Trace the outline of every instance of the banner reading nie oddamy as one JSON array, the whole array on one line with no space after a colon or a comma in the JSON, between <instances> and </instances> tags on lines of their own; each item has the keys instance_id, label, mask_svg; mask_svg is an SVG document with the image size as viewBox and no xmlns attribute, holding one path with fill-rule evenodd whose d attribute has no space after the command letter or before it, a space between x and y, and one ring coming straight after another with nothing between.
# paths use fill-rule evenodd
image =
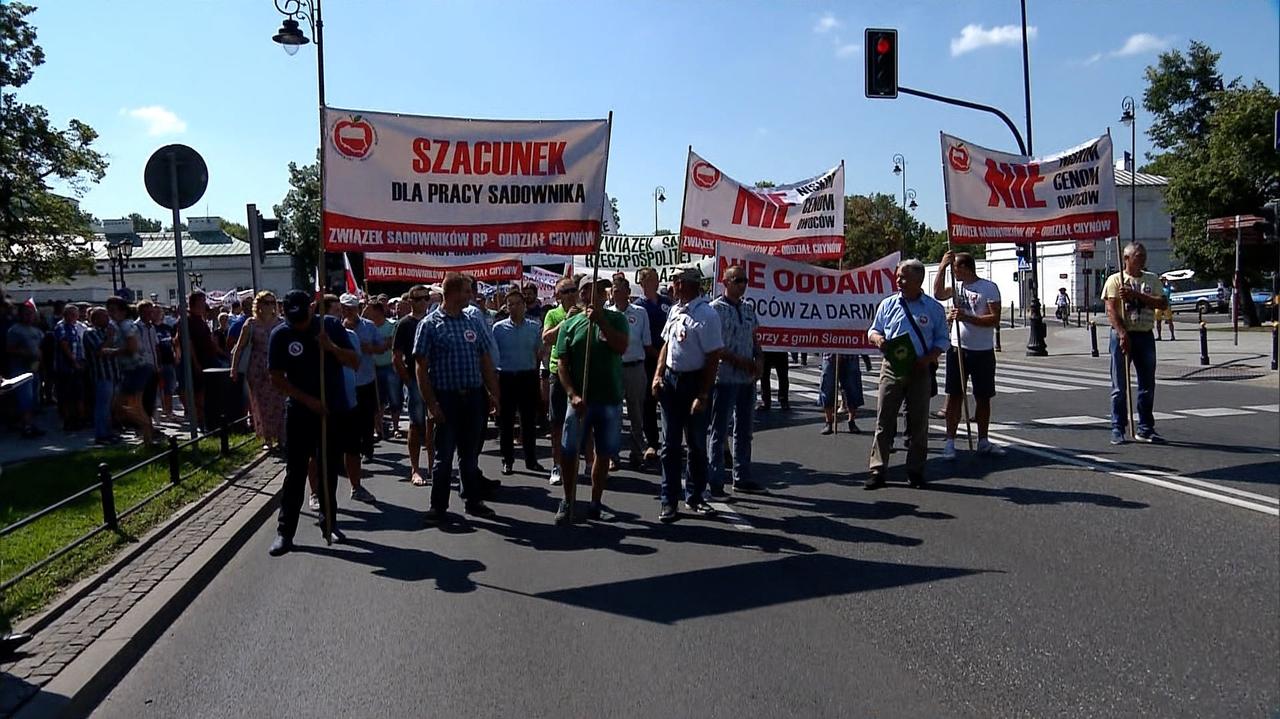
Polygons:
<instances>
[{"instance_id":1,"label":"banner reading nie oddamy","mask_svg":"<svg viewBox=\"0 0 1280 719\"><path fill-rule=\"evenodd\" d=\"M896 291L895 272L900 253L894 253L863 267L844 271L827 269L778 257L752 252L738 258L721 257L717 277L730 265L743 265L748 281L748 289L744 299L754 305L760 326L757 336L764 350L820 352L868 352L871 348L866 336L879 302L886 296Z\"/></svg>"},{"instance_id":2,"label":"banner reading nie oddamy","mask_svg":"<svg viewBox=\"0 0 1280 719\"><path fill-rule=\"evenodd\" d=\"M1060 153L1039 158L1002 153L941 133L944 181L948 204L948 232L952 243L1024 242L1099 239L1118 235L1112 143L1107 134Z\"/></svg>"},{"instance_id":3,"label":"banner reading nie oddamy","mask_svg":"<svg viewBox=\"0 0 1280 719\"><path fill-rule=\"evenodd\" d=\"M331 251L388 252L543 252L570 254L592 252L601 228L609 129L608 120L534 121L498 121L416 116L325 108L325 176L324 249Z\"/></svg>"},{"instance_id":4,"label":"banner reading nie oddamy","mask_svg":"<svg viewBox=\"0 0 1280 719\"><path fill-rule=\"evenodd\" d=\"M747 186L731 178L690 150L688 160L684 198L682 249L695 254L715 254L717 246L738 245L744 250L782 256L803 261L839 258L844 251L844 169L842 164L818 176L787 185L765 188Z\"/></svg>"},{"instance_id":5,"label":"banner reading nie oddamy","mask_svg":"<svg viewBox=\"0 0 1280 719\"><path fill-rule=\"evenodd\" d=\"M481 281L500 282L520 279L523 271L522 256L517 254L443 255L431 255L400 253L367 253L365 257L365 279L369 282L394 282L437 283L442 281L447 274L454 273L468 274Z\"/></svg>"}]
</instances>

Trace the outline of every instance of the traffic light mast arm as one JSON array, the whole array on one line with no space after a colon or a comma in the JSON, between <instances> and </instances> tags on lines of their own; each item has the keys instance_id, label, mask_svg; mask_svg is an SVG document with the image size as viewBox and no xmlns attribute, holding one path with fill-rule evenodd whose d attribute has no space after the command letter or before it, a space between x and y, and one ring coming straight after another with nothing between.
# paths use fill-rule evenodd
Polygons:
<instances>
[{"instance_id":1,"label":"traffic light mast arm","mask_svg":"<svg viewBox=\"0 0 1280 719\"><path fill-rule=\"evenodd\" d=\"M947 97L924 91L913 89L899 85L897 89L901 93L908 94L945 103L991 113L1003 120L1015 137L1021 154L1025 156L1027 152L1026 145L1016 126L1006 114L997 108L961 99Z\"/></svg>"}]
</instances>

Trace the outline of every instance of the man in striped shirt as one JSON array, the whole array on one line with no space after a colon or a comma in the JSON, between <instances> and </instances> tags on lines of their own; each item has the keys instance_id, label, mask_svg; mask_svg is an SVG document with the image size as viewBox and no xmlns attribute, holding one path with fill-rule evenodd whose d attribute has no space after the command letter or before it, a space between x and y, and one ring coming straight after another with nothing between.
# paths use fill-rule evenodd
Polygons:
<instances>
[{"instance_id":1,"label":"man in striped shirt","mask_svg":"<svg viewBox=\"0 0 1280 719\"><path fill-rule=\"evenodd\" d=\"M84 334L82 340L94 391L93 404L93 416L96 445L119 444L120 438L111 432L111 410L115 397L117 378L116 355L119 350L116 327L111 324L106 310L100 306L90 311L90 327Z\"/></svg>"}]
</instances>

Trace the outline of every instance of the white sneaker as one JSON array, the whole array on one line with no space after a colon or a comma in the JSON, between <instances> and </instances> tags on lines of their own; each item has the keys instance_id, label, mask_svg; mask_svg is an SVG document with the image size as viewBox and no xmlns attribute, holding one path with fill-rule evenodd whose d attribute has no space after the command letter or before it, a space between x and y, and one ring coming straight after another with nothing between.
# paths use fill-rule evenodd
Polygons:
<instances>
[{"instance_id":1,"label":"white sneaker","mask_svg":"<svg viewBox=\"0 0 1280 719\"><path fill-rule=\"evenodd\" d=\"M992 443L986 439L980 439L977 448L978 453L996 457L1001 457L1006 456L1007 452L1003 447Z\"/></svg>"},{"instance_id":2,"label":"white sneaker","mask_svg":"<svg viewBox=\"0 0 1280 719\"><path fill-rule=\"evenodd\" d=\"M955 460L957 456L954 440L946 440L941 453L941 458L950 461Z\"/></svg>"},{"instance_id":3,"label":"white sneaker","mask_svg":"<svg viewBox=\"0 0 1280 719\"><path fill-rule=\"evenodd\" d=\"M550 473L549 482L551 486L559 486L562 482L560 472L560 468L557 466L553 466Z\"/></svg>"}]
</instances>

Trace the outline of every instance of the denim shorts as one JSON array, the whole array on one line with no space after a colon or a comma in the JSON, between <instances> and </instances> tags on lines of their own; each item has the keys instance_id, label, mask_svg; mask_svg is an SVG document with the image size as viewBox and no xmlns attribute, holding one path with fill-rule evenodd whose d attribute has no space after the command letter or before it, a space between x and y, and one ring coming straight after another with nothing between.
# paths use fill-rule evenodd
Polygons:
<instances>
[{"instance_id":1,"label":"denim shorts","mask_svg":"<svg viewBox=\"0 0 1280 719\"><path fill-rule=\"evenodd\" d=\"M409 420L412 425L420 427L425 427L426 421L424 401L419 390L417 382L411 379L406 385L407 405Z\"/></svg>"},{"instance_id":2,"label":"denim shorts","mask_svg":"<svg viewBox=\"0 0 1280 719\"><path fill-rule=\"evenodd\" d=\"M403 390L400 378L392 365L376 367L376 378L380 400L383 406L398 414L404 405Z\"/></svg>"},{"instance_id":3,"label":"denim shorts","mask_svg":"<svg viewBox=\"0 0 1280 719\"><path fill-rule=\"evenodd\" d=\"M622 404L602 404L588 403L582 415L570 404L566 412L562 440L562 452L574 454L581 448L585 434L589 429L592 433L598 462L599 457L618 457L620 444Z\"/></svg>"}]
</instances>

